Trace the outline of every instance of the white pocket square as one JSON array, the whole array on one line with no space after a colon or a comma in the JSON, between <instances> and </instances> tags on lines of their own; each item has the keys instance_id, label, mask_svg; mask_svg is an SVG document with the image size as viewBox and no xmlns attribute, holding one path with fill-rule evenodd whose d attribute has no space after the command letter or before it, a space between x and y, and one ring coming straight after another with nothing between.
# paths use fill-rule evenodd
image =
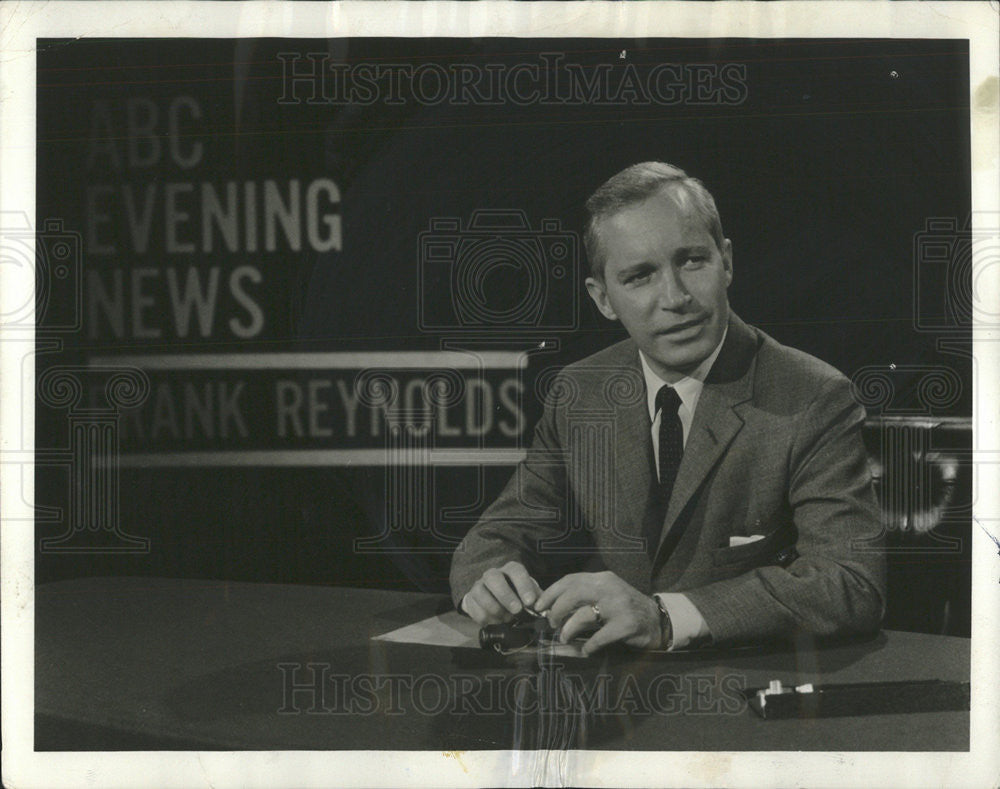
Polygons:
<instances>
[{"instance_id":1,"label":"white pocket square","mask_svg":"<svg viewBox=\"0 0 1000 789\"><path fill-rule=\"evenodd\" d=\"M764 535L758 534L745 536L730 536L729 541L729 547L734 547L751 543L764 539Z\"/></svg>"}]
</instances>

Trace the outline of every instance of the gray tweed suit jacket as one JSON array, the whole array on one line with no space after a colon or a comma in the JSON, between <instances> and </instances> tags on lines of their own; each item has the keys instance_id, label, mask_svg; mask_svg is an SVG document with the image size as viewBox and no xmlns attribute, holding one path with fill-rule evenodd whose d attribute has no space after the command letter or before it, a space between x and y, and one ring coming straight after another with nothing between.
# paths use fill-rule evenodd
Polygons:
<instances>
[{"instance_id":1,"label":"gray tweed suit jacket","mask_svg":"<svg viewBox=\"0 0 1000 789\"><path fill-rule=\"evenodd\" d=\"M522 562L543 585L568 571L609 569L644 593L682 590L704 616L715 644L745 643L804 632L821 636L859 634L877 630L885 608L885 570L879 514L861 434L864 411L852 397L849 381L834 368L807 354L782 345L730 313L728 335L700 396L669 505L657 504L649 416L637 346L628 339L565 368L554 377L530 448L506 487L464 539L452 558L451 587L456 605L486 569L514 560ZM659 546L651 559L642 535L659 532ZM740 544L731 537L764 537Z\"/></svg>"}]
</instances>

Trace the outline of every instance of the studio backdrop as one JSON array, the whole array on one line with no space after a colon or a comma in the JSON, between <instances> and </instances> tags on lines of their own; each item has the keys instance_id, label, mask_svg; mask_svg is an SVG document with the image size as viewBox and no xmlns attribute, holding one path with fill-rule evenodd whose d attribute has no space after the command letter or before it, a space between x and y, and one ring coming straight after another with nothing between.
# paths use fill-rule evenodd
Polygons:
<instances>
[{"instance_id":1,"label":"studio backdrop","mask_svg":"<svg viewBox=\"0 0 1000 789\"><path fill-rule=\"evenodd\" d=\"M924 550L894 563L898 583L954 584L952 606L968 607L968 474L972 417L968 43L960 40L393 39L87 40L39 41L37 107L38 330L36 334L37 580L117 574L315 583L445 591L450 553L523 456L553 371L625 336L593 307L584 288L583 203L596 186L630 163L668 161L702 180L715 197L734 254L733 310L778 340L818 356L850 376L869 413L868 439L893 539ZM968 631L967 612L932 626Z\"/></svg>"}]
</instances>

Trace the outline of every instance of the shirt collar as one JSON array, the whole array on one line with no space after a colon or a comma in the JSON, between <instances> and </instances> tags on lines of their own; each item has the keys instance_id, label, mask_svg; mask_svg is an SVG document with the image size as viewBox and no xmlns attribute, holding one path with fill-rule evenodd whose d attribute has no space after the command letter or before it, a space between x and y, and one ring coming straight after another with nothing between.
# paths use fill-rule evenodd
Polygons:
<instances>
[{"instance_id":1,"label":"shirt collar","mask_svg":"<svg viewBox=\"0 0 1000 789\"><path fill-rule=\"evenodd\" d=\"M728 332L728 324L722 337L712 353L689 375L672 384L683 404L692 415L704 385L704 381L720 352ZM656 397L659 390L667 382L662 380L652 369L641 349L639 353L646 387L648 410L651 422L655 420L656 412Z\"/></svg>"}]
</instances>

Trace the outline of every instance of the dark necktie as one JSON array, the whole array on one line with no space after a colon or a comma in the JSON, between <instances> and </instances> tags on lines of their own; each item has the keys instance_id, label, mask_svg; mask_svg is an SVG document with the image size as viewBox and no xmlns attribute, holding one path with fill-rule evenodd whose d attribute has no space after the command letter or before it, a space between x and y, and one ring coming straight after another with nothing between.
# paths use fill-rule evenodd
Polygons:
<instances>
[{"instance_id":1,"label":"dark necktie","mask_svg":"<svg viewBox=\"0 0 1000 789\"><path fill-rule=\"evenodd\" d=\"M647 549L651 557L656 552L666 513L683 452L683 430L678 411L681 401L675 390L671 386L664 385L657 394L655 404L660 416L658 443L659 503L658 516L651 525L652 531L647 537Z\"/></svg>"}]
</instances>

